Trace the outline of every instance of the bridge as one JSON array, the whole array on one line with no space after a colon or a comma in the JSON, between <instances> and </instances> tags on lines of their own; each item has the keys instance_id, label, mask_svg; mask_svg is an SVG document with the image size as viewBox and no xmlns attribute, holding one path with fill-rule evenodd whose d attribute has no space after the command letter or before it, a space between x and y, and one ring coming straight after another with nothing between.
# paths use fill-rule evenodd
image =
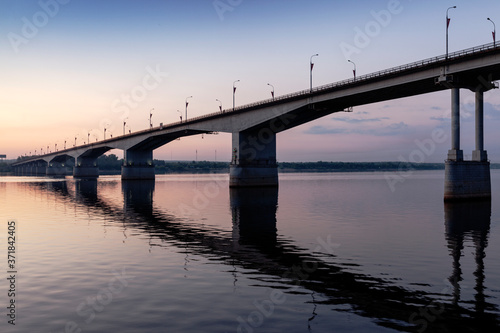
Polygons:
<instances>
[{"instance_id":1,"label":"bridge","mask_svg":"<svg viewBox=\"0 0 500 333\"><path fill-rule=\"evenodd\" d=\"M483 93L496 87L494 81L500 80L500 46L491 43L427 59L338 82L206 115L112 138L40 155L25 158L12 164L17 175L65 175L67 161L74 160L73 174L74 178L97 178L99 174L97 158L111 149L120 149L124 151L124 162L121 173L122 179L154 179L153 150L181 137L208 133L223 132L232 133L232 155L230 167L230 187L267 186L278 186L276 151L276 134L335 112L349 111L352 107L444 90L451 89L451 120L452 124L451 145L445 164L445 200L491 197L489 162L484 148L483 117ZM464 161L463 152L460 148L460 118L459 99L460 89L468 89L476 93L476 142L471 161Z\"/></svg>"}]
</instances>

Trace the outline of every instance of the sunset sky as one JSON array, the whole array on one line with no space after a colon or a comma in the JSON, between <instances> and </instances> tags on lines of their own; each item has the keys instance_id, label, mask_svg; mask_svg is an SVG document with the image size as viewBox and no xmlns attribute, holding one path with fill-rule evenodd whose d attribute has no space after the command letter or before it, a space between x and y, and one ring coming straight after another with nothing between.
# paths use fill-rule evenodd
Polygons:
<instances>
[{"instance_id":1,"label":"sunset sky","mask_svg":"<svg viewBox=\"0 0 500 333\"><path fill-rule=\"evenodd\" d=\"M500 4L498 0L402 1L260 0L185 0L181 1L157 0L0 0L0 153L12 158L58 145L82 144L90 130L92 140L103 138L104 129L115 136L123 134L123 121L127 122L127 132L148 129L150 109L154 126L179 121L179 111L184 113L185 99L190 95L188 114L189 118L217 111L221 100L225 109L232 106L232 83L237 79L236 106L271 98L269 83L273 85L277 96L309 88L309 59L314 53L314 87L352 77L353 66L347 59L356 63L358 76L445 53L445 20L447 8L456 5L457 9L450 9L449 46L450 52L492 42L493 25L487 17L500 24ZM394 161L409 157L412 151L420 147L414 142L430 139L433 129L442 128L449 134L450 91L356 107L353 113L336 113L279 134L277 138L278 161ZM160 159L194 160L197 152L199 160L230 161L231 134L196 136L175 141L156 150L153 157ZM500 162L500 90L485 92L485 146L492 162ZM474 147L474 94L461 90L462 144L465 156L469 158ZM450 145L449 139L427 156L425 162L442 162ZM360 31L369 37L360 43ZM111 151L121 156L121 151Z\"/></svg>"}]
</instances>

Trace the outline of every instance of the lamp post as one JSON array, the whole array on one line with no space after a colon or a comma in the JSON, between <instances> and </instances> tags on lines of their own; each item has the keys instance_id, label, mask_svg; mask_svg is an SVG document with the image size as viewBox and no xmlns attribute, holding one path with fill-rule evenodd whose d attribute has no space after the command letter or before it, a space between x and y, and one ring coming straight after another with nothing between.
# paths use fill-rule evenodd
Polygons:
<instances>
[{"instance_id":1,"label":"lamp post","mask_svg":"<svg viewBox=\"0 0 500 333\"><path fill-rule=\"evenodd\" d=\"M310 92L312 92L312 72L314 65L313 61L312 63L312 58L316 56L319 56L319 54L315 54L310 57Z\"/></svg>"},{"instance_id":2,"label":"lamp post","mask_svg":"<svg viewBox=\"0 0 500 333\"><path fill-rule=\"evenodd\" d=\"M241 80L237 80L233 82L233 112L235 108L235 94L236 88L235 83L240 81Z\"/></svg>"},{"instance_id":3,"label":"lamp post","mask_svg":"<svg viewBox=\"0 0 500 333\"><path fill-rule=\"evenodd\" d=\"M153 107L150 111L149 117L149 121L150 129L152 129L152 112L154 109Z\"/></svg>"},{"instance_id":4,"label":"lamp post","mask_svg":"<svg viewBox=\"0 0 500 333\"><path fill-rule=\"evenodd\" d=\"M496 47L496 27L494 21L489 18L487 18L488 21L489 19L490 23L491 21L494 27L494 31L492 32L493 42L493 46Z\"/></svg>"},{"instance_id":5,"label":"lamp post","mask_svg":"<svg viewBox=\"0 0 500 333\"><path fill-rule=\"evenodd\" d=\"M187 115L188 101L187 101L188 99L193 97L194 96L190 96L186 98L185 103L185 121L186 123L188 118Z\"/></svg>"},{"instance_id":6,"label":"lamp post","mask_svg":"<svg viewBox=\"0 0 500 333\"><path fill-rule=\"evenodd\" d=\"M177 110L177 112L179 112L180 121L182 124L182 112L181 114L180 110Z\"/></svg>"},{"instance_id":7,"label":"lamp post","mask_svg":"<svg viewBox=\"0 0 500 333\"><path fill-rule=\"evenodd\" d=\"M269 83L266 84L272 88L271 94L272 96L273 101L274 100L275 94L274 86Z\"/></svg>"},{"instance_id":8,"label":"lamp post","mask_svg":"<svg viewBox=\"0 0 500 333\"><path fill-rule=\"evenodd\" d=\"M75 140L74 147L76 147L77 140L77 136L75 136Z\"/></svg>"},{"instance_id":9,"label":"lamp post","mask_svg":"<svg viewBox=\"0 0 500 333\"><path fill-rule=\"evenodd\" d=\"M87 143L90 144L90 130L88 133L88 139Z\"/></svg>"},{"instance_id":10,"label":"lamp post","mask_svg":"<svg viewBox=\"0 0 500 333\"><path fill-rule=\"evenodd\" d=\"M66 144L67 140L65 140L64 143L64 149L66 149Z\"/></svg>"},{"instance_id":11,"label":"lamp post","mask_svg":"<svg viewBox=\"0 0 500 333\"><path fill-rule=\"evenodd\" d=\"M356 65L353 61L349 60L347 61L351 63L352 63L354 67L353 72L354 78L354 82L356 79Z\"/></svg>"},{"instance_id":12,"label":"lamp post","mask_svg":"<svg viewBox=\"0 0 500 333\"><path fill-rule=\"evenodd\" d=\"M449 7L446 12L446 59L448 59L448 29L450 21L449 16L448 18L448 13L449 9L456 8L456 6L451 6L453 7Z\"/></svg>"},{"instance_id":13,"label":"lamp post","mask_svg":"<svg viewBox=\"0 0 500 333\"><path fill-rule=\"evenodd\" d=\"M123 135L125 135L126 120L129 118L125 118L123 122Z\"/></svg>"},{"instance_id":14,"label":"lamp post","mask_svg":"<svg viewBox=\"0 0 500 333\"><path fill-rule=\"evenodd\" d=\"M103 132L104 141L106 138L106 127L104 127L104 132L103 130L104 134Z\"/></svg>"},{"instance_id":15,"label":"lamp post","mask_svg":"<svg viewBox=\"0 0 500 333\"><path fill-rule=\"evenodd\" d=\"M220 103L219 107L221 113L223 109L222 108L222 102L218 99L215 100L217 101Z\"/></svg>"}]
</instances>

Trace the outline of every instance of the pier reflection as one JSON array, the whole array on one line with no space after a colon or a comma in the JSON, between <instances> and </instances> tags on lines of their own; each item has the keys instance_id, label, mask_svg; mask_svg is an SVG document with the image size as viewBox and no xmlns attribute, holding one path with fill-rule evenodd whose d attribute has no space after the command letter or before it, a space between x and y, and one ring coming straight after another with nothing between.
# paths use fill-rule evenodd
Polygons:
<instances>
[{"instance_id":1,"label":"pier reflection","mask_svg":"<svg viewBox=\"0 0 500 333\"><path fill-rule=\"evenodd\" d=\"M475 270L473 274L475 278L474 316L481 319L486 311L495 311L496 307L486 302L485 289L484 285L485 275L484 259L486 256L486 250L490 228L491 214L491 200L485 200L485 201L445 203L445 234L450 254L452 258L452 273L449 280L453 288L453 304L458 305L461 300L461 290L460 283L463 279L463 273L460 261L464 255L464 248L466 243L469 242L473 245L474 249Z\"/></svg>"},{"instance_id":2,"label":"pier reflection","mask_svg":"<svg viewBox=\"0 0 500 333\"><path fill-rule=\"evenodd\" d=\"M233 227L233 239L237 241L241 244L250 244L258 246L260 248L270 248L275 247L277 239L276 217L278 202L278 188L274 187L267 187L263 188L230 188L230 206L232 215Z\"/></svg>"},{"instance_id":3,"label":"pier reflection","mask_svg":"<svg viewBox=\"0 0 500 333\"><path fill-rule=\"evenodd\" d=\"M289 240L280 240L277 234L278 189L231 189L229 207L232 216L233 230L229 233L208 226L185 223L185 219L168 214L154 206L155 182L122 182L123 206L119 208L98 195L97 183L75 183L75 198L71 198L71 192L48 187L43 188L71 200L85 204L91 209L106 215L112 214L116 220L152 238L160 239L163 246L177 246L191 255L219 257L221 261L257 273L256 279L279 281L284 292L296 293L298 288L312 295L322 295L322 304L331 306L332 310L349 308L351 313L373 319L378 325L402 331L418 332L425 328L425 332L460 331L475 331L478 327L478 318L488 331L500 331L500 321L497 306L487 302L484 285L485 276L484 261L490 222L491 203L478 203L462 204L446 203L445 208L446 237L453 261L453 271L450 279L454 287L452 304L448 303L449 293L428 295L420 290L412 290L396 285L393 280L386 280L363 273L362 266L350 262L348 267L344 267L334 253L328 253L328 262L307 250L295 245ZM475 244L477 269L474 273L476 280L475 309L470 309L460 303L460 284L462 273L460 266L460 257L465 241L470 240ZM438 316L423 316L430 309L440 312ZM436 295L444 301L436 302ZM316 316L313 309L311 320Z\"/></svg>"}]
</instances>

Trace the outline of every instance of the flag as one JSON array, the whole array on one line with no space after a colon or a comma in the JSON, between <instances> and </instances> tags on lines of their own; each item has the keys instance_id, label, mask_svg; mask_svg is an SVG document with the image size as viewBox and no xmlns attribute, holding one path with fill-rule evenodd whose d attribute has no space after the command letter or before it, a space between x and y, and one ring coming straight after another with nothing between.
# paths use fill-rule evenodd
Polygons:
<instances>
[{"instance_id":1,"label":"flag","mask_svg":"<svg viewBox=\"0 0 500 333\"><path fill-rule=\"evenodd\" d=\"M220 112L222 112L222 106L219 106Z\"/></svg>"},{"instance_id":2,"label":"flag","mask_svg":"<svg viewBox=\"0 0 500 333\"><path fill-rule=\"evenodd\" d=\"M271 91L272 97L273 99L274 97L274 91Z\"/></svg>"},{"instance_id":3,"label":"flag","mask_svg":"<svg viewBox=\"0 0 500 333\"><path fill-rule=\"evenodd\" d=\"M310 70L312 71L313 69L314 63L311 62L310 64L311 66Z\"/></svg>"},{"instance_id":4,"label":"flag","mask_svg":"<svg viewBox=\"0 0 500 333\"><path fill-rule=\"evenodd\" d=\"M452 19L448 18L447 19L447 29L449 27L450 21Z\"/></svg>"},{"instance_id":5,"label":"flag","mask_svg":"<svg viewBox=\"0 0 500 333\"><path fill-rule=\"evenodd\" d=\"M494 31L492 32L493 40L495 43L495 32Z\"/></svg>"},{"instance_id":6,"label":"flag","mask_svg":"<svg viewBox=\"0 0 500 333\"><path fill-rule=\"evenodd\" d=\"M188 102L186 100L186 109L188 106Z\"/></svg>"},{"instance_id":7,"label":"flag","mask_svg":"<svg viewBox=\"0 0 500 333\"><path fill-rule=\"evenodd\" d=\"M355 78L356 75L356 70L353 69L353 74Z\"/></svg>"},{"instance_id":8,"label":"flag","mask_svg":"<svg viewBox=\"0 0 500 333\"><path fill-rule=\"evenodd\" d=\"M233 85L233 93L235 93L236 89L235 85L234 87Z\"/></svg>"}]
</instances>

